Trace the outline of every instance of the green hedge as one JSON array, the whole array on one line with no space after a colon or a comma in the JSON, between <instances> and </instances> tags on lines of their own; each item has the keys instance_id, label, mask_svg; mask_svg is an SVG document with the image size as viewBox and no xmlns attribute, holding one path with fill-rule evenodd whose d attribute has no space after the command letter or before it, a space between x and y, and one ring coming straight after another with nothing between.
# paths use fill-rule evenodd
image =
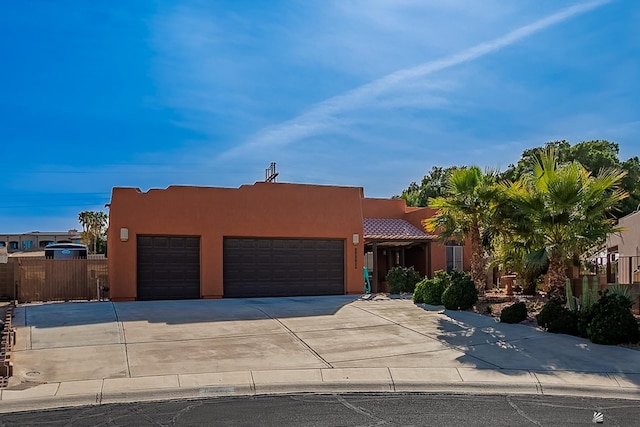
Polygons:
<instances>
[{"instance_id":1,"label":"green hedge","mask_svg":"<svg viewBox=\"0 0 640 427\"><path fill-rule=\"evenodd\" d=\"M471 278L470 274L456 271L452 271L450 275L450 284L442 295L441 300L446 309L461 310L466 310L472 308L478 299L478 292Z\"/></svg>"},{"instance_id":2,"label":"green hedge","mask_svg":"<svg viewBox=\"0 0 640 427\"><path fill-rule=\"evenodd\" d=\"M417 284L414 292L413 299L414 303L425 303L433 305L442 305L442 295L450 283L450 276L445 272L440 270L435 272L435 277L432 279L425 278Z\"/></svg>"}]
</instances>

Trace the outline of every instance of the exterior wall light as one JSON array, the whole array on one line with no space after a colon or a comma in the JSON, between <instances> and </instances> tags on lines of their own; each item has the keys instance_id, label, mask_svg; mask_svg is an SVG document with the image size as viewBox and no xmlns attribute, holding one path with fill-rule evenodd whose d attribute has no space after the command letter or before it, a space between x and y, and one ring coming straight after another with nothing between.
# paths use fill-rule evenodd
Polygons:
<instances>
[{"instance_id":1,"label":"exterior wall light","mask_svg":"<svg viewBox=\"0 0 640 427\"><path fill-rule=\"evenodd\" d=\"M129 237L129 232L128 228L121 228L120 231L120 239L123 243L124 242L128 241Z\"/></svg>"}]
</instances>

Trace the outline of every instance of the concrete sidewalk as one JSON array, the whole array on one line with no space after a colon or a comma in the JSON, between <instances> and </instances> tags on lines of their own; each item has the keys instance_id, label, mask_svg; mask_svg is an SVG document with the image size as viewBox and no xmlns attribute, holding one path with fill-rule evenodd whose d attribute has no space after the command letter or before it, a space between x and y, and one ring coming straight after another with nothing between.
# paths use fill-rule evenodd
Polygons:
<instances>
[{"instance_id":1,"label":"concrete sidewalk","mask_svg":"<svg viewBox=\"0 0 640 427\"><path fill-rule=\"evenodd\" d=\"M640 399L640 351L597 345L576 337L546 333L527 326L502 324L489 317L472 313L445 311L435 307L416 307L410 300L388 299L363 300L352 296L112 303L79 303L24 305L16 310L17 345L14 351L14 375L9 388L2 390L0 412L38 408L171 398L301 392L351 392L355 391L562 394Z\"/></svg>"}]
</instances>

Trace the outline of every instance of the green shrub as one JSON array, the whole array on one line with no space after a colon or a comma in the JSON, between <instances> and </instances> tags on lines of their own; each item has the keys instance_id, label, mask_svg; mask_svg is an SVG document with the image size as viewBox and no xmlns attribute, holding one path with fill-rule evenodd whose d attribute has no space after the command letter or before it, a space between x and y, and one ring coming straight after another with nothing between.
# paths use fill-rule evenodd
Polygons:
<instances>
[{"instance_id":1,"label":"green shrub","mask_svg":"<svg viewBox=\"0 0 640 427\"><path fill-rule=\"evenodd\" d=\"M622 294L605 292L605 295L593 306L592 311L593 316L586 329L588 337L592 342L600 344L610 344L635 343L640 341L640 333L637 322L630 309L632 304L628 297Z\"/></svg>"},{"instance_id":2,"label":"green shrub","mask_svg":"<svg viewBox=\"0 0 640 427\"><path fill-rule=\"evenodd\" d=\"M477 301L478 297L478 292L469 274L453 271L450 277L450 284L442 294L441 301L446 308L456 310L456 309L465 310L472 308Z\"/></svg>"},{"instance_id":3,"label":"green shrub","mask_svg":"<svg viewBox=\"0 0 640 427\"><path fill-rule=\"evenodd\" d=\"M597 284L597 278L594 277L593 285L590 289L587 276L583 276L582 293L579 299L574 297L571 290L571 281L567 279L566 289L567 303L568 309L573 312L576 318L577 335L584 338L588 338L587 328L593 317L593 312L592 308L598 299Z\"/></svg>"},{"instance_id":4,"label":"green shrub","mask_svg":"<svg viewBox=\"0 0 640 427\"><path fill-rule=\"evenodd\" d=\"M450 277L445 271L436 271L435 276L433 279L426 278L417 284L413 296L414 303L425 303L433 305L441 305L442 301L441 298L443 293L450 284Z\"/></svg>"},{"instance_id":5,"label":"green shrub","mask_svg":"<svg viewBox=\"0 0 640 427\"><path fill-rule=\"evenodd\" d=\"M584 338L588 338L588 333L587 329L589 325L593 319L594 315L593 306L586 309L577 312L577 326L578 336Z\"/></svg>"},{"instance_id":6,"label":"green shrub","mask_svg":"<svg viewBox=\"0 0 640 427\"><path fill-rule=\"evenodd\" d=\"M390 293L397 294L404 292L413 293L417 283L420 281L420 277L417 271L412 267L393 267L387 274L386 279L389 285Z\"/></svg>"},{"instance_id":7,"label":"green shrub","mask_svg":"<svg viewBox=\"0 0 640 427\"><path fill-rule=\"evenodd\" d=\"M425 278L421 281L417 283L413 293L413 302L416 304L425 303L426 294L426 290L429 283L432 279Z\"/></svg>"},{"instance_id":8,"label":"green shrub","mask_svg":"<svg viewBox=\"0 0 640 427\"><path fill-rule=\"evenodd\" d=\"M536 317L538 325L550 332L555 333L562 333L572 335L578 335L578 317L577 313L571 311L564 307L562 303L555 299L552 299L545 305Z\"/></svg>"},{"instance_id":9,"label":"green shrub","mask_svg":"<svg viewBox=\"0 0 640 427\"><path fill-rule=\"evenodd\" d=\"M501 312L500 317L500 321L504 323L519 323L527 319L527 310L525 302L519 302L504 308Z\"/></svg>"}]
</instances>

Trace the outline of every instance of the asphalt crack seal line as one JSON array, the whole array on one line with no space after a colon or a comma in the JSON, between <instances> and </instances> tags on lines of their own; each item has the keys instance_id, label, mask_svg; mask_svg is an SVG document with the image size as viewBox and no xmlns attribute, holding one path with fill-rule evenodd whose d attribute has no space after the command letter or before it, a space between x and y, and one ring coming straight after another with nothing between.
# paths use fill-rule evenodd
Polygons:
<instances>
[{"instance_id":1,"label":"asphalt crack seal line","mask_svg":"<svg viewBox=\"0 0 640 427\"><path fill-rule=\"evenodd\" d=\"M282 322L279 319L272 316L270 314L258 307L253 306L253 308L261 312L269 318L275 321L292 336L306 348L318 359L323 363L329 368L333 368L333 366L327 361L318 353L310 346L299 337L290 329Z\"/></svg>"},{"instance_id":2,"label":"asphalt crack seal line","mask_svg":"<svg viewBox=\"0 0 640 427\"><path fill-rule=\"evenodd\" d=\"M347 408L352 410L356 412L378 422L374 425L381 425L386 424L388 422L375 416L369 412L363 409L353 405L345 400L342 396L338 395L334 395L337 401L341 404Z\"/></svg>"},{"instance_id":3,"label":"asphalt crack seal line","mask_svg":"<svg viewBox=\"0 0 640 427\"><path fill-rule=\"evenodd\" d=\"M507 403L521 416L530 422L538 426L542 427L542 424L541 424L537 421L531 418L513 402L512 401L509 395L507 395L506 398Z\"/></svg>"}]
</instances>

